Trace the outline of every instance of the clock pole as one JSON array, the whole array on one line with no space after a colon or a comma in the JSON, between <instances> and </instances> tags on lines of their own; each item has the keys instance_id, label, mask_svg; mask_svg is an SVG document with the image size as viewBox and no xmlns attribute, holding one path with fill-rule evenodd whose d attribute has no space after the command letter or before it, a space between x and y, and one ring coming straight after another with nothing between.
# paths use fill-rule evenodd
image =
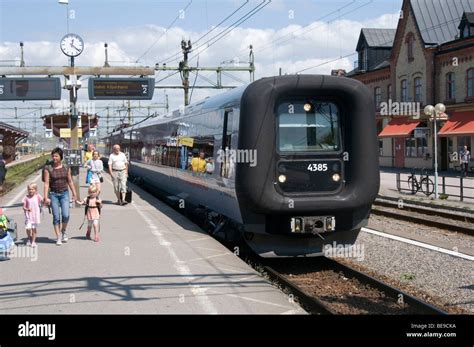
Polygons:
<instances>
[{"instance_id":1,"label":"clock pole","mask_svg":"<svg viewBox=\"0 0 474 347\"><path fill-rule=\"evenodd\" d=\"M78 116L76 108L77 94L75 82L70 91L70 106L71 113L70 111L71 116L70 120L71 132L71 149L75 150L79 149L78 122ZM77 196L77 200L80 200L79 170L78 165L71 168L73 181L75 188ZM71 58L71 67L74 68L74 55Z\"/></svg>"}]
</instances>

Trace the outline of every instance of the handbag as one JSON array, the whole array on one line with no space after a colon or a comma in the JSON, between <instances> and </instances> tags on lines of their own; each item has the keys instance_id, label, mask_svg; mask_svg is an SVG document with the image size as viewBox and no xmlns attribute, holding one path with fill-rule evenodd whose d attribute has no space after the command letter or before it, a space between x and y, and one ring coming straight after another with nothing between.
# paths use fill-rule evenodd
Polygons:
<instances>
[{"instance_id":1,"label":"handbag","mask_svg":"<svg viewBox=\"0 0 474 347\"><path fill-rule=\"evenodd\" d=\"M92 172L93 171L89 170L87 172L86 180L86 184L90 184L90 181L92 176Z\"/></svg>"}]
</instances>

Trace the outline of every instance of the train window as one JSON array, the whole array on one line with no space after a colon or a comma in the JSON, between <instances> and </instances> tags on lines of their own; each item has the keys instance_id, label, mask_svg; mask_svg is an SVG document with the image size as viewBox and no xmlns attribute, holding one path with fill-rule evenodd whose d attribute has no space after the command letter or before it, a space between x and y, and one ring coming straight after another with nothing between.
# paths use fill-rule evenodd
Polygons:
<instances>
[{"instance_id":1,"label":"train window","mask_svg":"<svg viewBox=\"0 0 474 347\"><path fill-rule=\"evenodd\" d=\"M339 151L341 134L340 123L340 115L338 107L334 103L326 102L317 102L300 101L296 102L285 102L280 104L277 109L278 135L278 148L280 152L310 152Z\"/></svg>"}]
</instances>

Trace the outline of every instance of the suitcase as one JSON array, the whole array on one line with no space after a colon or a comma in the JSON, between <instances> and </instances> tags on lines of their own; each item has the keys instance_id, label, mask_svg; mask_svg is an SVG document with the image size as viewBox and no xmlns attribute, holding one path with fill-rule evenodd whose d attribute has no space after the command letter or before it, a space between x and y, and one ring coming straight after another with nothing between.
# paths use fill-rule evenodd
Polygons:
<instances>
[{"instance_id":1,"label":"suitcase","mask_svg":"<svg viewBox=\"0 0 474 347\"><path fill-rule=\"evenodd\" d=\"M132 201L132 191L129 189L128 188L125 196L125 200L127 203L131 203Z\"/></svg>"}]
</instances>

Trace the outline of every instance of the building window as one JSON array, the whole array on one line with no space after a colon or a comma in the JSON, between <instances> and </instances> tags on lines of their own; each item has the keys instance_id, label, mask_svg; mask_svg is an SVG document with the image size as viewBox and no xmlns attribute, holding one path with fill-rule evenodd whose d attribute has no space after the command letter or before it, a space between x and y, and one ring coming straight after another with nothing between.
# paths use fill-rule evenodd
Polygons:
<instances>
[{"instance_id":1,"label":"building window","mask_svg":"<svg viewBox=\"0 0 474 347\"><path fill-rule=\"evenodd\" d=\"M380 108L381 98L381 89L380 87L376 87L374 90L374 94L375 106L377 110Z\"/></svg>"},{"instance_id":2,"label":"building window","mask_svg":"<svg viewBox=\"0 0 474 347\"><path fill-rule=\"evenodd\" d=\"M417 102L422 102L422 87L421 78L415 78L414 81L414 101Z\"/></svg>"},{"instance_id":3,"label":"building window","mask_svg":"<svg viewBox=\"0 0 474 347\"><path fill-rule=\"evenodd\" d=\"M406 102L408 101L407 88L407 81L406 79L401 81L401 102Z\"/></svg>"},{"instance_id":4,"label":"building window","mask_svg":"<svg viewBox=\"0 0 474 347\"><path fill-rule=\"evenodd\" d=\"M380 139L378 140L379 144L379 156L383 156L383 140Z\"/></svg>"},{"instance_id":5,"label":"building window","mask_svg":"<svg viewBox=\"0 0 474 347\"><path fill-rule=\"evenodd\" d=\"M470 29L469 25L466 24L463 29L462 34L462 38L466 38L470 36Z\"/></svg>"},{"instance_id":6,"label":"building window","mask_svg":"<svg viewBox=\"0 0 474 347\"><path fill-rule=\"evenodd\" d=\"M468 150L471 150L471 137L469 136L458 136L457 138L457 142L458 152L465 146L467 146Z\"/></svg>"},{"instance_id":7,"label":"building window","mask_svg":"<svg viewBox=\"0 0 474 347\"><path fill-rule=\"evenodd\" d=\"M406 150L405 156L408 157L422 157L428 152L427 139L425 138L406 138L405 143L405 152Z\"/></svg>"},{"instance_id":8,"label":"building window","mask_svg":"<svg viewBox=\"0 0 474 347\"><path fill-rule=\"evenodd\" d=\"M364 71L368 70L367 69L367 52L366 48L363 48L359 53L359 70Z\"/></svg>"},{"instance_id":9,"label":"building window","mask_svg":"<svg viewBox=\"0 0 474 347\"><path fill-rule=\"evenodd\" d=\"M407 55L408 61L413 61L414 59L414 44L415 38L413 33L409 33L407 36L406 40L407 46Z\"/></svg>"},{"instance_id":10,"label":"building window","mask_svg":"<svg viewBox=\"0 0 474 347\"><path fill-rule=\"evenodd\" d=\"M473 98L474 96L474 68L470 68L472 69L467 70L467 97Z\"/></svg>"},{"instance_id":11,"label":"building window","mask_svg":"<svg viewBox=\"0 0 474 347\"><path fill-rule=\"evenodd\" d=\"M454 100L455 98L455 74L452 72L446 74L446 99L449 100Z\"/></svg>"},{"instance_id":12,"label":"building window","mask_svg":"<svg viewBox=\"0 0 474 347\"><path fill-rule=\"evenodd\" d=\"M392 86L390 83L387 87L387 101L391 100L393 99L392 90Z\"/></svg>"}]
</instances>

